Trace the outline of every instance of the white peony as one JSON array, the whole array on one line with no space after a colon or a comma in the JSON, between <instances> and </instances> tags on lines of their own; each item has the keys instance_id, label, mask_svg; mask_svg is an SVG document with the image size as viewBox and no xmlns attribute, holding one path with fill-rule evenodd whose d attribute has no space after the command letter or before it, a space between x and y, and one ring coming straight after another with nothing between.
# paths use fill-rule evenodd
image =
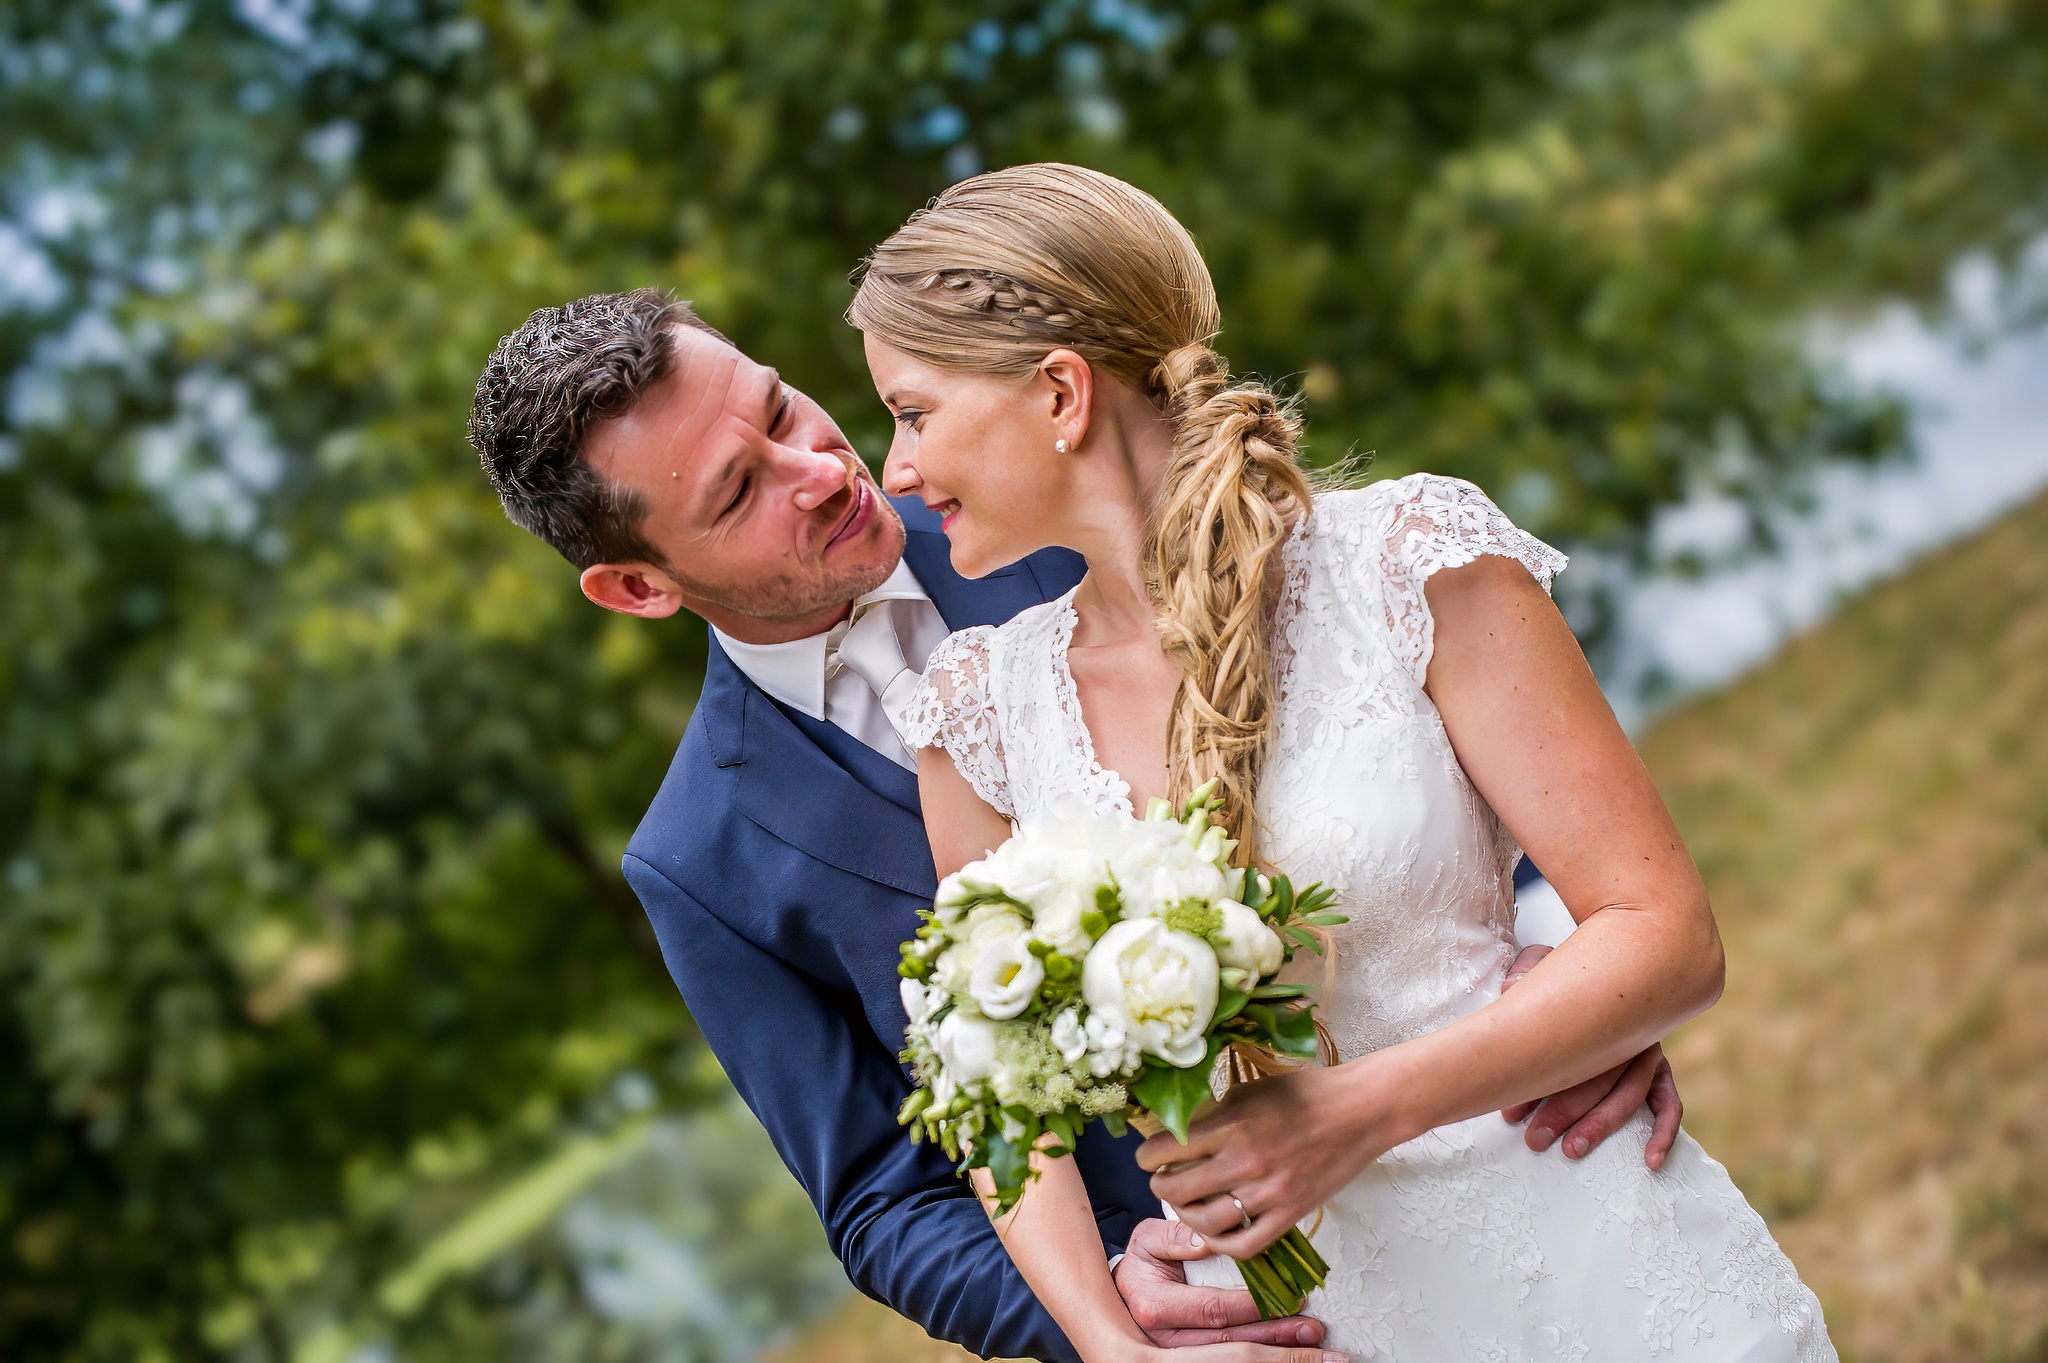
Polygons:
<instances>
[{"instance_id":1,"label":"white peony","mask_svg":"<svg viewBox=\"0 0 2048 1363\"><path fill-rule=\"evenodd\" d=\"M1016 1017L1029 1007L1044 976L1043 963L1028 951L1029 939L1020 932L982 944L974 962L967 991L984 1015L991 1019L1004 1020Z\"/></svg>"},{"instance_id":2,"label":"white peony","mask_svg":"<svg viewBox=\"0 0 2048 1363\"><path fill-rule=\"evenodd\" d=\"M1243 970L1256 979L1277 973L1283 962L1284 945L1278 935L1255 911L1233 900L1220 899L1212 906L1222 913L1222 927L1213 935L1218 961L1223 967Z\"/></svg>"},{"instance_id":3,"label":"white peony","mask_svg":"<svg viewBox=\"0 0 2048 1363\"><path fill-rule=\"evenodd\" d=\"M1197 1064L1206 1056L1206 1032L1215 1012L1219 988L1219 964L1214 950L1202 939L1168 928L1156 919L1127 919L1111 926L1096 943L1083 966L1083 996L1092 1013L1120 1026L1141 1050L1182 1068Z\"/></svg>"},{"instance_id":4,"label":"white peony","mask_svg":"<svg viewBox=\"0 0 2048 1363\"><path fill-rule=\"evenodd\" d=\"M1134 823L1109 862L1121 893L1125 919L1157 916L1184 899L1221 900L1229 895L1232 879L1216 862L1190 843L1183 828L1175 823Z\"/></svg>"}]
</instances>

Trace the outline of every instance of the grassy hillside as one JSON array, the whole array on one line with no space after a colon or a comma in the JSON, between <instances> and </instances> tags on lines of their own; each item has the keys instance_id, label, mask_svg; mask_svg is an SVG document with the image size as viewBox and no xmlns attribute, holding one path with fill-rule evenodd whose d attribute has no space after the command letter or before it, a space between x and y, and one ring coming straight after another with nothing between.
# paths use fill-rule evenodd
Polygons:
<instances>
[{"instance_id":1,"label":"grassy hillside","mask_svg":"<svg viewBox=\"0 0 2048 1363\"><path fill-rule=\"evenodd\" d=\"M1824 1301L1845 1359L2048 1359L2048 887L2048 497L1864 597L1758 674L1658 726L1644 752L1709 881L1731 954L1725 1000L1671 1046L1689 1100L1688 1127L1729 1165Z\"/></svg>"},{"instance_id":2,"label":"grassy hillside","mask_svg":"<svg viewBox=\"0 0 2048 1363\"><path fill-rule=\"evenodd\" d=\"M1748 679L1667 719L1645 741L1645 755L1708 878L1730 951L1729 987L1721 1006L1673 1040L1692 1131L1731 1169L1823 1299L1842 1356L1857 1363L2048 1362L2048 634L2048 497L1864 597ZM965 1357L858 1298L828 1327L778 1358L777 1363L912 1363Z\"/></svg>"}]
</instances>

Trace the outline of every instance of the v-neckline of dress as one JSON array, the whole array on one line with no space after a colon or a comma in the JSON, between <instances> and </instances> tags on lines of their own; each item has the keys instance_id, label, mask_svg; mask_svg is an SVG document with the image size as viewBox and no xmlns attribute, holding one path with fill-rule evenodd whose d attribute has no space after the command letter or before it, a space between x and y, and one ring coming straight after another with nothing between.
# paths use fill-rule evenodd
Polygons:
<instances>
[{"instance_id":1,"label":"v-neckline of dress","mask_svg":"<svg viewBox=\"0 0 2048 1363\"><path fill-rule=\"evenodd\" d=\"M1130 817L1137 817L1128 782L1117 772L1101 764L1080 700L1078 687L1071 670L1069 652L1079 619L1075 604L1079 583L1052 603L1055 609L1051 665L1057 706L1072 730L1073 748L1080 758L1084 789L1098 809L1106 802L1111 808ZM1282 582L1274 616L1272 658L1278 684L1283 688L1292 670L1294 652L1288 635L1296 617L1305 584L1308 562L1306 552L1313 516L1313 507L1292 526L1282 549Z\"/></svg>"},{"instance_id":2,"label":"v-neckline of dress","mask_svg":"<svg viewBox=\"0 0 2048 1363\"><path fill-rule=\"evenodd\" d=\"M1069 660L1069 649L1079 619L1073 600L1079 589L1078 584L1055 601L1055 628L1053 632L1052 665L1056 702L1071 728L1074 744L1081 760L1085 789L1098 808L1105 799L1115 811L1130 817L1136 817L1128 783L1115 771L1101 765L1083 710Z\"/></svg>"}]
</instances>

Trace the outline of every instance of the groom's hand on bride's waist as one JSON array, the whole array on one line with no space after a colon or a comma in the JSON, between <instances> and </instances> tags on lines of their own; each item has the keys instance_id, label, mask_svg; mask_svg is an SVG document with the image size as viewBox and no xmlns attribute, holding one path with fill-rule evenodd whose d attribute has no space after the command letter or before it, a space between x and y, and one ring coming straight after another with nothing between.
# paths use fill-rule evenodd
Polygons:
<instances>
[{"instance_id":1,"label":"groom's hand on bride's waist","mask_svg":"<svg viewBox=\"0 0 2048 1363\"><path fill-rule=\"evenodd\" d=\"M1645 1163L1652 1169L1660 1168L1676 1140L1684 1110L1671 1068L1658 1043L1653 1045L1626 1064L1548 1098L1505 1109L1502 1116L1511 1123L1529 1122L1524 1141L1534 1151L1542 1153L1561 1138L1565 1157L1578 1160L1626 1124L1647 1101L1655 1123L1645 1151ZM1503 994L1528 973L1552 948L1532 945L1519 954L1503 982Z\"/></svg>"},{"instance_id":2,"label":"groom's hand on bride's waist","mask_svg":"<svg viewBox=\"0 0 2048 1363\"><path fill-rule=\"evenodd\" d=\"M1113 1274L1118 1290L1134 1320L1157 1346L1174 1347L1243 1342L1289 1347L1316 1345L1325 1335L1320 1323L1301 1316L1261 1322L1250 1292L1188 1285L1184 1263L1209 1256L1212 1252L1187 1225L1156 1218L1138 1223Z\"/></svg>"}]
</instances>

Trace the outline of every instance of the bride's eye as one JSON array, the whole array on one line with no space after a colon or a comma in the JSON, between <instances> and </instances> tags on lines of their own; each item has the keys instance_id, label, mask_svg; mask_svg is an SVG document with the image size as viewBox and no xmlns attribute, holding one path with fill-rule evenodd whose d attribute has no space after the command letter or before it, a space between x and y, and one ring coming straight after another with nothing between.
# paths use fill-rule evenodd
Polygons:
<instances>
[{"instance_id":1,"label":"bride's eye","mask_svg":"<svg viewBox=\"0 0 2048 1363\"><path fill-rule=\"evenodd\" d=\"M903 409L895 414L894 420L900 425L914 432L919 429L919 424L926 414L923 409Z\"/></svg>"}]
</instances>

